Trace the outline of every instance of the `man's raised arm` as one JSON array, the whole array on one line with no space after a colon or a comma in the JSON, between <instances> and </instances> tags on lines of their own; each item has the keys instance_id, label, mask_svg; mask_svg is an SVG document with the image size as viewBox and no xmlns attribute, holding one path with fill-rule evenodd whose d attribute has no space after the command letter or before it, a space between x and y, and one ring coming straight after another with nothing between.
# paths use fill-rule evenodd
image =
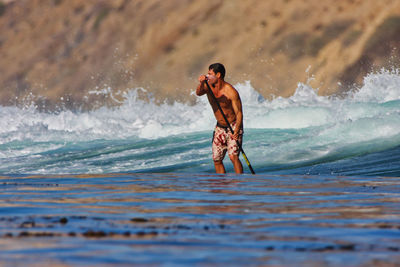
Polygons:
<instances>
[{"instance_id":1,"label":"man's raised arm","mask_svg":"<svg viewBox=\"0 0 400 267\"><path fill-rule=\"evenodd\" d=\"M199 80L200 83L199 84L196 90L196 94L197 96L201 96L207 93L208 89L205 85L206 77L205 75L201 75L198 80Z\"/></svg>"}]
</instances>

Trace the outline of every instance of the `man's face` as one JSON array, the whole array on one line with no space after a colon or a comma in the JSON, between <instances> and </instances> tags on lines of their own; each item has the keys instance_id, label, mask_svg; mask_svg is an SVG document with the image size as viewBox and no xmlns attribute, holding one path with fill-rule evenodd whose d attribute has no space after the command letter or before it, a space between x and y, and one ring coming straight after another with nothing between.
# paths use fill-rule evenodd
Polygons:
<instances>
[{"instance_id":1,"label":"man's face","mask_svg":"<svg viewBox=\"0 0 400 267\"><path fill-rule=\"evenodd\" d=\"M218 78L214 71L211 68L208 72L207 79L208 77L208 81L212 84L215 84L217 82Z\"/></svg>"}]
</instances>

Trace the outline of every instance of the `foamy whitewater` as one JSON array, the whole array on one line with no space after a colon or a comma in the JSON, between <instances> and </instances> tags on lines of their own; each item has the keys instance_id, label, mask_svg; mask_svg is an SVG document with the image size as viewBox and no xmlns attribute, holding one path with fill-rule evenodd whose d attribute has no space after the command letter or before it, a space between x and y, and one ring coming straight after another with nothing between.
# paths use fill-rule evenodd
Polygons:
<instances>
[{"instance_id":1,"label":"foamy whitewater","mask_svg":"<svg viewBox=\"0 0 400 267\"><path fill-rule=\"evenodd\" d=\"M159 105L139 99L138 94L144 89L134 89L122 95L125 100L121 106L113 108L105 107L89 112L73 112L68 110L54 113L39 112L34 105L24 108L0 106L0 174L63 174L129 172L214 172L211 158L211 138L215 120L206 97L199 97L195 106L179 103ZM318 96L317 91L306 84L299 83L295 94L288 98L279 97L270 101L265 99L247 82L235 85L239 92L243 103L245 134L243 148L257 173L337 175L400 176L400 70L383 70L366 76L362 87L350 92L344 97L334 97ZM232 171L231 162L225 160L228 171ZM110 89L96 92L112 94Z\"/></svg>"}]
</instances>

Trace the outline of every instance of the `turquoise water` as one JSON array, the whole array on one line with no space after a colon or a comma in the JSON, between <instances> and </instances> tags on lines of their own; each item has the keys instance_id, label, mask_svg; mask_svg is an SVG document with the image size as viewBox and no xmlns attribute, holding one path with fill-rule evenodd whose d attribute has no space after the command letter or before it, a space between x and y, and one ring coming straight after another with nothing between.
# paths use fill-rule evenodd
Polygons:
<instances>
[{"instance_id":1,"label":"turquoise water","mask_svg":"<svg viewBox=\"0 0 400 267\"><path fill-rule=\"evenodd\" d=\"M144 89L134 89L119 96L126 99L115 108L104 107L88 112L64 110L45 112L33 105L0 107L0 266L49 266L170 265L220 265L359 266L398 263L400 246L399 185L400 165L400 75L397 70L383 71L365 76L363 86L340 97L317 96L316 89L301 83L292 97L266 100L248 82L235 85L243 101L245 134L243 147L257 175L252 176L244 163L245 175L215 175L211 155L211 135L215 123L208 102L203 96L193 105L181 103L156 103L138 98ZM228 158L224 163L231 174L233 170ZM97 94L114 94L109 90L98 90Z\"/></svg>"},{"instance_id":2,"label":"turquoise water","mask_svg":"<svg viewBox=\"0 0 400 267\"><path fill-rule=\"evenodd\" d=\"M14 150L22 153L23 149L38 150L46 150L16 157L9 157L1 159L0 173L9 174L63 174L131 172L152 173L168 172L201 173L213 173L214 169L210 156L211 139L210 132L200 132L172 136L149 140L145 139L139 139L78 141L61 143L31 142L22 141L12 142L0 147L6 151ZM251 163L258 174L294 174L364 176L400 176L400 135L385 140L375 139L362 142L350 142L350 144L336 144L334 140L324 140L319 136L323 130L315 127L301 130L250 129L246 131L244 149ZM225 162L228 172L233 172L232 164L227 158ZM250 173L243 159L245 172Z\"/></svg>"},{"instance_id":3,"label":"turquoise water","mask_svg":"<svg viewBox=\"0 0 400 267\"><path fill-rule=\"evenodd\" d=\"M139 100L138 95L144 89L135 89L123 94L125 101L115 108L104 107L88 112L63 110L56 112L41 112L34 104L21 107L0 107L0 174L65 174L131 172L168 172L213 173L213 164L211 160L211 136L215 122L210 108L205 97L200 97L193 106L181 103L161 104ZM266 100L248 82L236 85L243 101L245 134L243 147L257 173L281 173L285 174L399 176L400 116L400 76L397 71L382 71L366 76L362 87L341 97L323 97L316 94L317 89L301 83L292 97ZM229 159L226 166L232 171Z\"/></svg>"}]
</instances>

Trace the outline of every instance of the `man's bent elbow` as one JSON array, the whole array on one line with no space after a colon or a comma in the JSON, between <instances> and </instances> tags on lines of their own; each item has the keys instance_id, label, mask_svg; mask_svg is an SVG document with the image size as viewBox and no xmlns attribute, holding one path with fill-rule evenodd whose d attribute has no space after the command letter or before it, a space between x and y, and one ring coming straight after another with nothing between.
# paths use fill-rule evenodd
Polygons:
<instances>
[{"instance_id":1,"label":"man's bent elbow","mask_svg":"<svg viewBox=\"0 0 400 267\"><path fill-rule=\"evenodd\" d=\"M201 96L205 94L204 90L198 89L196 91L196 95L199 96Z\"/></svg>"}]
</instances>

